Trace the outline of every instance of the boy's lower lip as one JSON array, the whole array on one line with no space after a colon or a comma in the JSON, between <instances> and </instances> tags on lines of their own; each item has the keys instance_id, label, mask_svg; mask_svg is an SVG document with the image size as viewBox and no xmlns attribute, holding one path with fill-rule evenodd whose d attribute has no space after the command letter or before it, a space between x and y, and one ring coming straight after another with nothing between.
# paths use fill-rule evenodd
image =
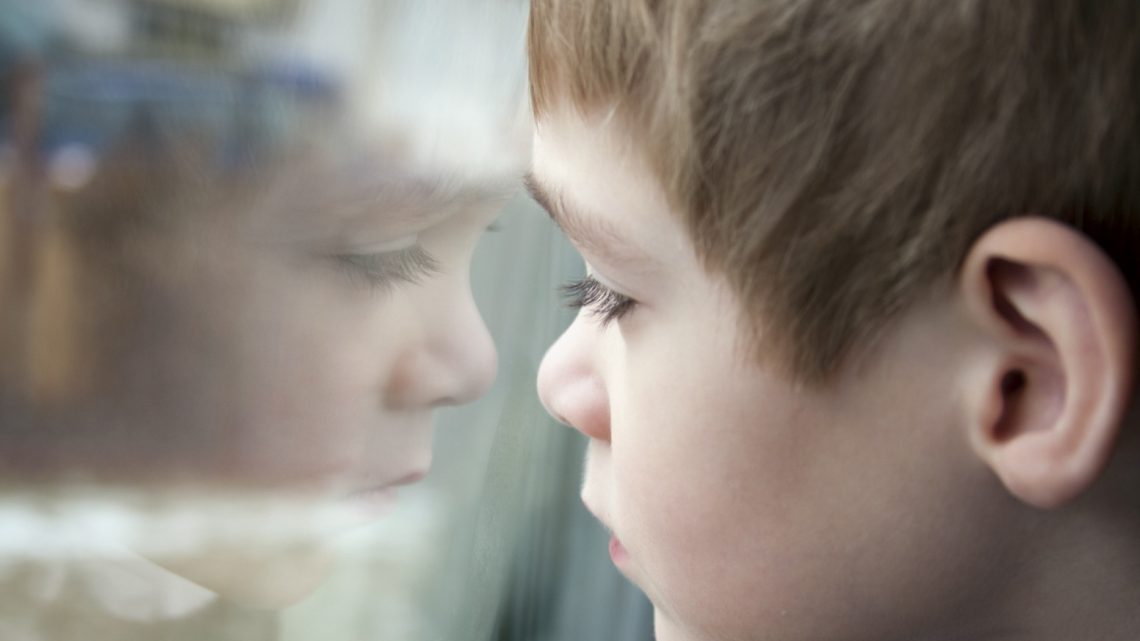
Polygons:
<instances>
[{"instance_id":1,"label":"boy's lower lip","mask_svg":"<svg viewBox=\"0 0 1140 641\"><path fill-rule=\"evenodd\" d=\"M618 566L625 564L628 560L629 556L628 552L616 537L611 537L609 544L609 553L612 561Z\"/></svg>"}]
</instances>

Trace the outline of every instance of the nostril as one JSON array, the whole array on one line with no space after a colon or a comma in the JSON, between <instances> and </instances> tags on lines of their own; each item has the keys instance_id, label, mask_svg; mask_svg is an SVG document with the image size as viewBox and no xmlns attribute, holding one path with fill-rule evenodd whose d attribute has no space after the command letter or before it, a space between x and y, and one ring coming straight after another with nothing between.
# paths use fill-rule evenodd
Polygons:
<instances>
[{"instance_id":1,"label":"nostril","mask_svg":"<svg viewBox=\"0 0 1140 641\"><path fill-rule=\"evenodd\" d=\"M553 419L566 426L574 429L593 439L605 441L609 441L609 410L604 390L597 379L590 377L565 382L549 396L543 399L547 411Z\"/></svg>"},{"instance_id":2,"label":"nostril","mask_svg":"<svg viewBox=\"0 0 1140 641\"><path fill-rule=\"evenodd\" d=\"M569 420L565 416L560 413L552 411L549 407L546 410L549 416L556 422L564 426L568 427L573 428Z\"/></svg>"}]
</instances>

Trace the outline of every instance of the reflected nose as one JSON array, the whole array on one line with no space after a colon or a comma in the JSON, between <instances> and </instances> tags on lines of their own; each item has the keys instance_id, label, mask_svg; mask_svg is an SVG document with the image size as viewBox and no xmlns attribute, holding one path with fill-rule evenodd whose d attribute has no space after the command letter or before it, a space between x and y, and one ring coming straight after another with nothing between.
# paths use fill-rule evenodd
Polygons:
<instances>
[{"instance_id":1,"label":"reflected nose","mask_svg":"<svg viewBox=\"0 0 1140 641\"><path fill-rule=\"evenodd\" d=\"M594 360L596 352L590 325L577 319L546 353L539 368L537 383L539 397L546 410L555 420L574 428L593 439L610 442L610 427L608 397Z\"/></svg>"},{"instance_id":2,"label":"reflected nose","mask_svg":"<svg viewBox=\"0 0 1140 641\"><path fill-rule=\"evenodd\" d=\"M488 329L468 290L465 295L451 297L455 304L444 307L431 307L418 316L419 340L407 346L397 365L386 396L387 403L396 410L466 404L478 399L488 391L493 383L497 372L497 353Z\"/></svg>"}]
</instances>

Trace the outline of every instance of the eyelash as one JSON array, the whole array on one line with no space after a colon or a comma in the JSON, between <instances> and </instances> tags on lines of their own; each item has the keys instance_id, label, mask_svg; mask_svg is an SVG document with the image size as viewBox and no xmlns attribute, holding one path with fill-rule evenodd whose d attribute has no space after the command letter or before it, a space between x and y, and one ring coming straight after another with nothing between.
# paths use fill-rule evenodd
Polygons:
<instances>
[{"instance_id":1,"label":"eyelash","mask_svg":"<svg viewBox=\"0 0 1140 641\"><path fill-rule=\"evenodd\" d=\"M587 309L594 315L601 318L603 326L619 319L629 314L639 303L632 298L616 292L601 283L590 275L582 279L570 282L560 288L568 307L575 309Z\"/></svg>"},{"instance_id":2,"label":"eyelash","mask_svg":"<svg viewBox=\"0 0 1140 641\"><path fill-rule=\"evenodd\" d=\"M363 285L373 289L386 290L398 284L416 284L439 273L441 268L439 261L417 245L399 251L359 254L340 254L333 257L338 268L356 284Z\"/></svg>"}]
</instances>

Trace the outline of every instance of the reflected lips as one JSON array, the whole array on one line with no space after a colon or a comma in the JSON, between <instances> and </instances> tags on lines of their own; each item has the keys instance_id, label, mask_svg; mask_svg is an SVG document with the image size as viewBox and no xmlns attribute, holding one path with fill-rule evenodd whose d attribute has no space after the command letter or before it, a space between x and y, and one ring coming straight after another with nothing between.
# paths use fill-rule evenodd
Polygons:
<instances>
[{"instance_id":1,"label":"reflected lips","mask_svg":"<svg viewBox=\"0 0 1140 641\"><path fill-rule=\"evenodd\" d=\"M415 471L387 484L387 487L393 487L412 484L420 481L425 478L426 473L422 471Z\"/></svg>"},{"instance_id":2,"label":"reflected lips","mask_svg":"<svg viewBox=\"0 0 1140 641\"><path fill-rule=\"evenodd\" d=\"M356 508L370 515L380 515L387 512L397 500L397 490L399 486L408 485L420 481L425 477L426 473L422 471L416 471L384 484L351 492L345 497L348 502Z\"/></svg>"}]
</instances>

